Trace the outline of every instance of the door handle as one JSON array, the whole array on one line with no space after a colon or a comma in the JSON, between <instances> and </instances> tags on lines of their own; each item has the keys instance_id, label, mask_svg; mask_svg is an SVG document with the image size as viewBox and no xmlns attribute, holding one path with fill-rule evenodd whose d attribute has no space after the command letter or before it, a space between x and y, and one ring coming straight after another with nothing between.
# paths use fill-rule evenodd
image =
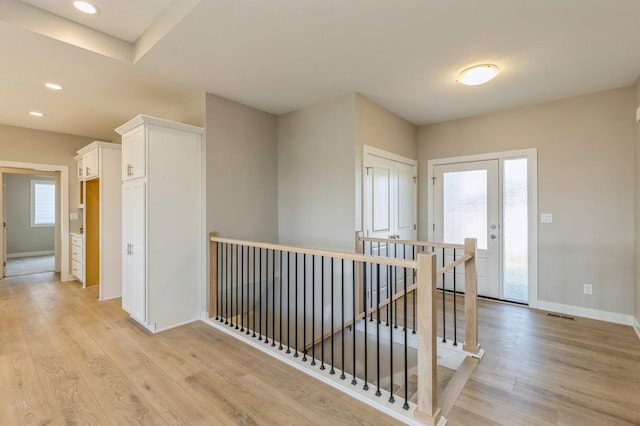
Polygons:
<instances>
[{"instance_id":1,"label":"door handle","mask_svg":"<svg viewBox=\"0 0 640 426\"><path fill-rule=\"evenodd\" d=\"M498 237L494 234L491 234L490 237L490 239L494 240L495 239Z\"/></svg>"}]
</instances>

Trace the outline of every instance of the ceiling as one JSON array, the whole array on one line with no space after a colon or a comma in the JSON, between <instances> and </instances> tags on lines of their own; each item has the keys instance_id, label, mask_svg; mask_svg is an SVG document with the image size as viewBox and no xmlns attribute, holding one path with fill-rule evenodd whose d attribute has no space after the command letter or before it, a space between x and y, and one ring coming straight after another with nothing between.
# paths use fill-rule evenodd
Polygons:
<instances>
[{"instance_id":1,"label":"ceiling","mask_svg":"<svg viewBox=\"0 0 640 426\"><path fill-rule=\"evenodd\" d=\"M241 0L94 0L101 12L95 16L82 16L71 7L71 0L0 0L0 123L110 140L117 138L113 129L137 114L161 115L207 91L278 115L350 92L360 93L415 124L422 125L631 85L640 74L640 0L548 0L526 1L502 0ZM477 63L496 63L503 72L493 81L483 86L465 87L454 81L460 70ZM56 93L43 87L48 80L62 84L66 89ZM42 119L27 115L33 109L46 113Z\"/></svg>"}]
</instances>

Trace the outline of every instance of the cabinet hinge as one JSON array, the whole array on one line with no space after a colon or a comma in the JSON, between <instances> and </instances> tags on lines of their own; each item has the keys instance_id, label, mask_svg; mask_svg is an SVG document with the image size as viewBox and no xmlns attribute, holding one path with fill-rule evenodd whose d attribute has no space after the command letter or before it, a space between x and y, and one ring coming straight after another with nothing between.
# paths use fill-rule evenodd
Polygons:
<instances>
[{"instance_id":1,"label":"cabinet hinge","mask_svg":"<svg viewBox=\"0 0 640 426\"><path fill-rule=\"evenodd\" d=\"M417 177L414 176L413 179L414 184L418 183L417 182Z\"/></svg>"},{"instance_id":2,"label":"cabinet hinge","mask_svg":"<svg viewBox=\"0 0 640 426\"><path fill-rule=\"evenodd\" d=\"M369 170L373 168L370 166L369 167L365 167L367 176L369 175Z\"/></svg>"}]
</instances>

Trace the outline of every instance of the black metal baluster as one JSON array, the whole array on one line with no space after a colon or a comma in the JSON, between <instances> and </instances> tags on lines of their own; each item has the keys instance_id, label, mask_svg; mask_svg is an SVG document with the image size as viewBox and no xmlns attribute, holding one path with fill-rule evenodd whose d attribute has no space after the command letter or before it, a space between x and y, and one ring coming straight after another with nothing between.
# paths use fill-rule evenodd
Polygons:
<instances>
[{"instance_id":1,"label":"black metal baluster","mask_svg":"<svg viewBox=\"0 0 640 426\"><path fill-rule=\"evenodd\" d=\"M453 270L453 312L454 334L454 339L453 346L457 346L457 316L456 293L456 267ZM457 249L453 248L453 259L455 263L456 257L456 250Z\"/></svg>"},{"instance_id":2,"label":"black metal baluster","mask_svg":"<svg viewBox=\"0 0 640 426\"><path fill-rule=\"evenodd\" d=\"M330 328L331 336L331 342L330 346L331 350L331 366L330 373L331 375L335 374L334 365L334 302L335 304L334 297L334 267L335 259L331 257L331 318L331 330Z\"/></svg>"},{"instance_id":3,"label":"black metal baluster","mask_svg":"<svg viewBox=\"0 0 640 426\"><path fill-rule=\"evenodd\" d=\"M290 292L290 288L291 260L290 262L291 256L291 252L287 252L287 349L285 353L289 354L291 353L290 348L290 315L291 311Z\"/></svg>"},{"instance_id":4,"label":"black metal baluster","mask_svg":"<svg viewBox=\"0 0 640 426\"><path fill-rule=\"evenodd\" d=\"M279 304L279 345L278 349L283 351L283 340L282 336L283 332L282 320L283 316L282 312L283 304L283 270L284 272L283 263L283 255L282 250L280 250L279 263L279 271L280 269L279 280L280 287Z\"/></svg>"},{"instance_id":5,"label":"black metal baluster","mask_svg":"<svg viewBox=\"0 0 640 426\"><path fill-rule=\"evenodd\" d=\"M409 410L408 397L408 338L407 315L407 277L406 268L403 268L404 272L404 290L405 294L404 299L404 381L405 401L403 407L405 410Z\"/></svg>"},{"instance_id":6,"label":"black metal baluster","mask_svg":"<svg viewBox=\"0 0 640 426\"><path fill-rule=\"evenodd\" d=\"M255 338L256 336L256 280L256 274L257 270L256 265L256 248L254 245L253 250L253 277L253 281L252 285L253 289L253 301L252 310L253 314L252 329L252 337Z\"/></svg>"},{"instance_id":7,"label":"black metal baluster","mask_svg":"<svg viewBox=\"0 0 640 426\"><path fill-rule=\"evenodd\" d=\"M321 303L320 310L321 332L320 336L321 342L321 363L320 370L325 370L324 359L324 300L324 271L325 267L324 256L321 256L321 262L320 266L321 268Z\"/></svg>"},{"instance_id":8,"label":"black metal baluster","mask_svg":"<svg viewBox=\"0 0 640 426\"><path fill-rule=\"evenodd\" d=\"M380 319L379 321L380 315L380 265L379 262L376 266L377 297L376 316L377 319L376 324L376 363L377 385L377 389L375 393L376 396L381 396L380 385Z\"/></svg>"},{"instance_id":9,"label":"black metal baluster","mask_svg":"<svg viewBox=\"0 0 640 426\"><path fill-rule=\"evenodd\" d=\"M269 248L266 252L265 265L265 287L266 285L265 292L266 290L265 299L265 336L264 343L266 344L270 343L268 335L269 331ZM274 257L276 252L272 251ZM272 285L274 285L273 280L272 281Z\"/></svg>"},{"instance_id":10,"label":"black metal baluster","mask_svg":"<svg viewBox=\"0 0 640 426\"><path fill-rule=\"evenodd\" d=\"M312 349L312 357L311 366L316 365L315 358L315 299L315 255L311 255L312 277L312 343L311 341Z\"/></svg>"},{"instance_id":11,"label":"black metal baluster","mask_svg":"<svg viewBox=\"0 0 640 426\"><path fill-rule=\"evenodd\" d=\"M234 248L235 244L231 244L229 247L230 252L229 263L230 287L230 327L234 327L233 321L234 319Z\"/></svg>"},{"instance_id":12,"label":"black metal baluster","mask_svg":"<svg viewBox=\"0 0 640 426\"><path fill-rule=\"evenodd\" d=\"M367 326L366 312L367 310L367 298L366 294L367 292L363 290L363 300L364 314L363 318L364 330L364 383L363 390L369 390L368 381L368 359ZM367 286L366 279L366 263L363 263L363 273L365 281L364 285L364 289L366 290ZM355 369L355 363L354 365L354 371Z\"/></svg>"},{"instance_id":13,"label":"black metal baluster","mask_svg":"<svg viewBox=\"0 0 640 426\"><path fill-rule=\"evenodd\" d=\"M446 335L446 318L445 314L446 304L446 273L442 273L442 310L443 332L443 337L442 342L445 343L447 342ZM442 267L444 268L446 263L445 258L445 246L442 249Z\"/></svg>"},{"instance_id":14,"label":"black metal baluster","mask_svg":"<svg viewBox=\"0 0 640 426\"><path fill-rule=\"evenodd\" d=\"M229 275L230 273L229 268L230 270L229 264L230 266L229 257L229 250L230 246L227 242L225 249L225 270L226 286L225 309L225 325L229 325L229 308L230 286L230 280Z\"/></svg>"},{"instance_id":15,"label":"black metal baluster","mask_svg":"<svg viewBox=\"0 0 640 426\"><path fill-rule=\"evenodd\" d=\"M306 345L306 262L307 255L306 252L303 256L303 351L303 356L302 361L308 361L306 356L307 352Z\"/></svg>"},{"instance_id":16,"label":"black metal baluster","mask_svg":"<svg viewBox=\"0 0 640 426\"><path fill-rule=\"evenodd\" d=\"M393 295L394 297L397 293L397 267L393 266L393 276L394 290ZM397 303L398 303L397 299L395 299L394 304L395 315L394 326L393 328L398 328L398 314ZM397 260L397 245L395 245L394 248L394 256ZM403 255L404 253L404 249L405 245L404 244L402 245L403 249Z\"/></svg>"},{"instance_id":17,"label":"black metal baluster","mask_svg":"<svg viewBox=\"0 0 640 426\"><path fill-rule=\"evenodd\" d=\"M221 303L222 293L221 289L222 283L222 275L221 252L221 244L218 242L216 242L216 250L217 280L216 291L217 295L216 306L216 315L215 319L220 321Z\"/></svg>"},{"instance_id":18,"label":"black metal baluster","mask_svg":"<svg viewBox=\"0 0 640 426\"><path fill-rule=\"evenodd\" d=\"M295 326L294 328L295 336L295 340L294 357L297 358L298 356L298 296L298 253L294 253L295 258L294 269L295 270L294 281L295 297L294 295L295 315L294 322Z\"/></svg>"},{"instance_id":19,"label":"black metal baluster","mask_svg":"<svg viewBox=\"0 0 640 426\"><path fill-rule=\"evenodd\" d=\"M239 296L238 292L239 282L239 244L235 244L235 268L236 276L235 274L236 280L235 279L236 287L235 292L236 308L236 315L237 317L240 313L239 308ZM239 329L240 328L236 317L236 320L235 329Z\"/></svg>"},{"instance_id":20,"label":"black metal baluster","mask_svg":"<svg viewBox=\"0 0 640 426\"><path fill-rule=\"evenodd\" d=\"M356 263L354 260L352 263L352 291L353 319L352 329L353 351L352 355L353 359L353 377L351 382L352 386L357 384L356 375L356 323L357 319L356 306L356 282L355 275ZM365 314L364 322L366 323L366 316Z\"/></svg>"},{"instance_id":21,"label":"black metal baluster","mask_svg":"<svg viewBox=\"0 0 640 426\"><path fill-rule=\"evenodd\" d=\"M272 252L272 342L271 346L274 347L276 346L275 339L276 335L275 330L275 313L276 313L275 309L276 287L276 252L274 249Z\"/></svg>"},{"instance_id":22,"label":"black metal baluster","mask_svg":"<svg viewBox=\"0 0 640 426\"><path fill-rule=\"evenodd\" d=\"M245 246L243 245L240 249L241 258L240 261L241 268L240 285L240 305L241 325L240 332L244 332L244 316L245 312L244 305L245 300L244 299L244 279L245 273L244 275L245 270L244 265L244 250Z\"/></svg>"},{"instance_id":23,"label":"black metal baluster","mask_svg":"<svg viewBox=\"0 0 640 426\"><path fill-rule=\"evenodd\" d=\"M260 300L259 311L259 327L258 340L262 340L262 320L263 318L262 313L262 306L263 302L262 293L262 284L263 278L262 280L263 275L262 262L262 253L263 251L261 247L259 250L259 296Z\"/></svg>"},{"instance_id":24,"label":"black metal baluster","mask_svg":"<svg viewBox=\"0 0 640 426\"><path fill-rule=\"evenodd\" d=\"M342 326L341 339L342 348L341 359L342 373L340 379L344 380L346 378L345 371L345 358L344 354L345 340L345 316L344 279L345 272L344 269L344 259L341 259L341 271L342 275L341 280L341 322ZM354 326L355 324L355 316L354 318ZM355 309L354 312L355 315Z\"/></svg>"},{"instance_id":25,"label":"black metal baluster","mask_svg":"<svg viewBox=\"0 0 640 426\"><path fill-rule=\"evenodd\" d=\"M390 353L390 393L389 402L394 404L393 389L393 376L394 372L393 365L393 348L394 338L393 334L394 332L394 328L397 328L397 306L395 306L396 310L396 327L389 327L389 331L390 345L389 349ZM388 308L390 311L390 317L393 317L393 304L390 298ZM395 267L387 266L388 269L392 269L394 276L394 283L395 281Z\"/></svg>"}]
</instances>

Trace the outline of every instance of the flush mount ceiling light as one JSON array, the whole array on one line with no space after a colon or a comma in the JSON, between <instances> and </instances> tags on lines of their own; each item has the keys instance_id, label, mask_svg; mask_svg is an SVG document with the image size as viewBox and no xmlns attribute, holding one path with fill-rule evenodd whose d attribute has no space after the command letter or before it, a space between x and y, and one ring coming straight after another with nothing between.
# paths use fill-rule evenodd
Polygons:
<instances>
[{"instance_id":1,"label":"flush mount ceiling light","mask_svg":"<svg viewBox=\"0 0 640 426\"><path fill-rule=\"evenodd\" d=\"M44 117L44 114L41 112L35 111L31 111L28 113L32 116L37 117Z\"/></svg>"},{"instance_id":2,"label":"flush mount ceiling light","mask_svg":"<svg viewBox=\"0 0 640 426\"><path fill-rule=\"evenodd\" d=\"M99 12L98 11L97 7L90 3L85 1L74 1L73 4L75 8L84 13L89 14L96 14Z\"/></svg>"},{"instance_id":3,"label":"flush mount ceiling light","mask_svg":"<svg viewBox=\"0 0 640 426\"><path fill-rule=\"evenodd\" d=\"M64 87L56 83L53 83L49 82L44 84L46 85L45 86L50 89L53 90L59 91L64 89Z\"/></svg>"},{"instance_id":4,"label":"flush mount ceiling light","mask_svg":"<svg viewBox=\"0 0 640 426\"><path fill-rule=\"evenodd\" d=\"M500 71L496 65L490 64L481 64L468 68L461 72L457 79L459 83L470 86L477 86L488 82L497 76Z\"/></svg>"}]
</instances>

